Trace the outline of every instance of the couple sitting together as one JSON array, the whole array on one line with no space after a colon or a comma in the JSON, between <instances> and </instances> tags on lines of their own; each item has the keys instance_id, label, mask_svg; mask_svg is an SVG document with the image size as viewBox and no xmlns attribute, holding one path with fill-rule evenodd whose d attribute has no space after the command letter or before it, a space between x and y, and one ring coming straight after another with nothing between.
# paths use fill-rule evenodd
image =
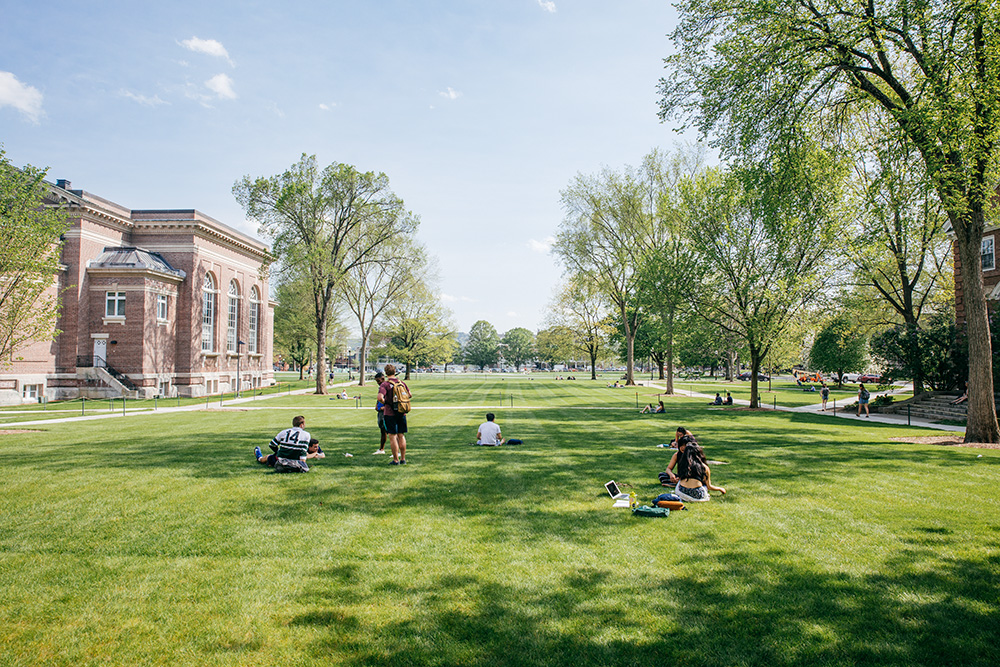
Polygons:
<instances>
[{"instance_id":1,"label":"couple sitting together","mask_svg":"<svg viewBox=\"0 0 1000 667\"><path fill-rule=\"evenodd\" d=\"M709 490L718 491L724 495L726 491L725 487L715 486L711 483L710 470L703 449L696 441L693 435L683 427L678 427L676 434L676 440L670 445L677 448L671 459L666 471L658 475L662 486L675 486L674 493L685 502L705 502L710 500Z\"/></svg>"}]
</instances>

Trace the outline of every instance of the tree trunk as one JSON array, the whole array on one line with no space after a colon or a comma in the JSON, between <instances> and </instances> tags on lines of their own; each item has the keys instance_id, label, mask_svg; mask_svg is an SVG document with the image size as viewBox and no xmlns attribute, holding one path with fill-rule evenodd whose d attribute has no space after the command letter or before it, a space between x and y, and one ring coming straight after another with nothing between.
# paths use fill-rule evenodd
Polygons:
<instances>
[{"instance_id":1,"label":"tree trunk","mask_svg":"<svg viewBox=\"0 0 1000 667\"><path fill-rule=\"evenodd\" d=\"M327 331L327 318L325 315L317 320L317 336L316 343L317 347L316 366L316 374L315 378L316 384L315 394L320 395L325 395L328 393L327 388L325 366L326 368L326 348L325 344Z\"/></svg>"},{"instance_id":2,"label":"tree trunk","mask_svg":"<svg viewBox=\"0 0 1000 667\"><path fill-rule=\"evenodd\" d=\"M758 351L754 346L750 346L751 368L751 389L750 408L760 408L760 400L758 388L758 375L760 370L762 358Z\"/></svg>"},{"instance_id":3,"label":"tree trunk","mask_svg":"<svg viewBox=\"0 0 1000 667\"><path fill-rule=\"evenodd\" d=\"M667 317L667 337L665 354L667 374L666 381L666 394L674 394L673 380L674 372L673 358L674 336L674 309L671 307Z\"/></svg>"},{"instance_id":4,"label":"tree trunk","mask_svg":"<svg viewBox=\"0 0 1000 667\"><path fill-rule=\"evenodd\" d=\"M367 363L367 356L368 340L367 336L363 336L362 339L358 357L359 361L359 386L365 386L366 377L365 376L365 371Z\"/></svg>"},{"instance_id":5,"label":"tree trunk","mask_svg":"<svg viewBox=\"0 0 1000 667\"><path fill-rule=\"evenodd\" d=\"M634 344L635 334L626 322L627 359L626 374L626 386L635 386L634 373Z\"/></svg>"},{"instance_id":6,"label":"tree trunk","mask_svg":"<svg viewBox=\"0 0 1000 667\"><path fill-rule=\"evenodd\" d=\"M991 341L987 305L982 281L980 235L970 233L968 227L983 229L983 211L974 207L970 215L972 224L952 224L956 234L960 260L964 309L969 343L968 408L965 442L1000 443L1000 426L997 422L993 382Z\"/></svg>"},{"instance_id":7,"label":"tree trunk","mask_svg":"<svg viewBox=\"0 0 1000 667\"><path fill-rule=\"evenodd\" d=\"M412 365L411 362L407 362L406 365L406 369L405 373L404 380L409 380L411 376L411 369Z\"/></svg>"}]
</instances>

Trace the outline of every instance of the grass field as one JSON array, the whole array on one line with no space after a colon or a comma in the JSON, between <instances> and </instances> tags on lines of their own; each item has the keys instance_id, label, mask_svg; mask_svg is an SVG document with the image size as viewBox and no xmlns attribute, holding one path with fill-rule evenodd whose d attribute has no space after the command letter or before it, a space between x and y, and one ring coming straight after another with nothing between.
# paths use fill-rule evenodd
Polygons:
<instances>
[{"instance_id":1,"label":"grass field","mask_svg":"<svg viewBox=\"0 0 1000 667\"><path fill-rule=\"evenodd\" d=\"M0 435L0 527L0 665L595 665L995 665L1000 663L1000 524L997 495L1000 451L889 442L889 436L928 435L923 431L800 413L708 409L703 399L670 398L664 415L636 415L634 391L607 389L604 382L426 375L414 377L407 466L389 467L387 457L370 455L379 441L372 407L373 388L355 389L366 407L309 395L280 396L225 410L138 414L125 418L35 426L38 432ZM671 453L658 447L680 423L695 432L713 460L713 480L729 493L664 519L640 519L612 508L602 484L613 477L647 502L662 490L656 481ZM329 456L306 475L276 475L254 461L250 453L301 413ZM525 440L521 447L469 447L488 407L509 436Z\"/></svg>"}]
</instances>

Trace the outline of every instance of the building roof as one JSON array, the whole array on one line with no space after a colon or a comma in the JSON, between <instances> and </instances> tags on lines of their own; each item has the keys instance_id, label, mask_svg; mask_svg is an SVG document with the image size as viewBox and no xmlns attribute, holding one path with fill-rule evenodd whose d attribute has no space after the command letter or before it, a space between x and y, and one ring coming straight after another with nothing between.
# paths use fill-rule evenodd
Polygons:
<instances>
[{"instance_id":1,"label":"building roof","mask_svg":"<svg viewBox=\"0 0 1000 667\"><path fill-rule=\"evenodd\" d=\"M142 271L152 271L175 276L182 279L186 276L185 272L174 268L158 253L149 251L136 247L127 247L105 247L101 255L87 263L88 269L132 269Z\"/></svg>"}]
</instances>

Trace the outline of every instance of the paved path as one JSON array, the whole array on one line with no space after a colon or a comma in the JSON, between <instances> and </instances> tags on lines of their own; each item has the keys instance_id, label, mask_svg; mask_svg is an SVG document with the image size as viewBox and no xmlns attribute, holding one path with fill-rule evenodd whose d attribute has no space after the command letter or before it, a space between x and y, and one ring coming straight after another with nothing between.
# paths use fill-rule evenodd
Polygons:
<instances>
[{"instance_id":1,"label":"paved path","mask_svg":"<svg viewBox=\"0 0 1000 667\"><path fill-rule=\"evenodd\" d=\"M903 426L909 425L913 426L952 432L965 432L965 426L945 425L915 418L908 419L906 415L874 413L869 417L857 417L856 412L840 409L835 414L832 409L833 402L829 401L827 412L822 412L822 403L796 407L776 406L776 411L808 413L860 422L873 422ZM679 389L675 389L675 393L691 397L704 398L710 401L714 399L714 395ZM666 387L646 381L642 381L644 386L665 391ZM734 405L749 406L749 401L740 399L734 399ZM763 405L764 410L771 406Z\"/></svg>"}]
</instances>

